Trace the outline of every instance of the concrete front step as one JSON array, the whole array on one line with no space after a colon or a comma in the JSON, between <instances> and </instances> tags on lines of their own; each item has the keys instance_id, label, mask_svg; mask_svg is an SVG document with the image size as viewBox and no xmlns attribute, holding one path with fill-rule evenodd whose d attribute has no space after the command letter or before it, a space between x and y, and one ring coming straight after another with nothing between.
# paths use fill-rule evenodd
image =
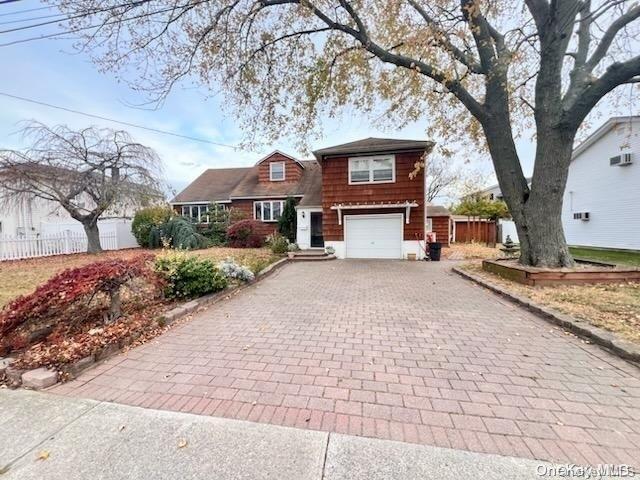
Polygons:
<instances>
[{"instance_id":1,"label":"concrete front step","mask_svg":"<svg viewBox=\"0 0 640 480\"><path fill-rule=\"evenodd\" d=\"M324 256L328 254L322 249L307 249L305 250L301 250L293 252L294 255L299 256Z\"/></svg>"},{"instance_id":2,"label":"concrete front step","mask_svg":"<svg viewBox=\"0 0 640 480\"><path fill-rule=\"evenodd\" d=\"M289 260L294 261L323 261L332 260L336 259L335 255L331 254L331 255L324 253L318 255L295 255Z\"/></svg>"}]
</instances>

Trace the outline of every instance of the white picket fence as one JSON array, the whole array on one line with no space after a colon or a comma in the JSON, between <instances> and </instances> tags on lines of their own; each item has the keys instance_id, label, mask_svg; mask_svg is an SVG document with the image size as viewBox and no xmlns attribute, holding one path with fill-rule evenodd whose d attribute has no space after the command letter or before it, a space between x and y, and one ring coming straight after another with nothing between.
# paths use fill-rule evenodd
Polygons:
<instances>
[{"instance_id":1,"label":"white picket fence","mask_svg":"<svg viewBox=\"0 0 640 480\"><path fill-rule=\"evenodd\" d=\"M86 252L87 248L87 238L84 233L76 232L70 230L66 230L61 232L21 238L5 235L0 235L0 261L78 253ZM116 231L100 234L100 240L102 248L106 250L113 250L118 249L118 241Z\"/></svg>"}]
</instances>

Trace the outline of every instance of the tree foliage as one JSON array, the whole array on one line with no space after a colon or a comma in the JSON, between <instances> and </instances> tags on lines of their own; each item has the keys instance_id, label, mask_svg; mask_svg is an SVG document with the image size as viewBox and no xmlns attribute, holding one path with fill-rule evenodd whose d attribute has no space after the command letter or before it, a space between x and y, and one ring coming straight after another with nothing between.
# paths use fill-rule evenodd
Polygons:
<instances>
[{"instance_id":1,"label":"tree foliage","mask_svg":"<svg viewBox=\"0 0 640 480\"><path fill-rule=\"evenodd\" d=\"M502 218L506 218L510 217L508 208L505 202L501 200L491 200L479 195L468 195L462 199L459 203L452 208L452 213L459 215L464 215L472 217L479 217L494 220Z\"/></svg>"},{"instance_id":2,"label":"tree foliage","mask_svg":"<svg viewBox=\"0 0 640 480\"><path fill-rule=\"evenodd\" d=\"M293 243L296 241L297 229L297 221L296 202L293 197L288 197L285 202L281 216L278 221L278 232L286 238L289 242Z\"/></svg>"},{"instance_id":3,"label":"tree foliage","mask_svg":"<svg viewBox=\"0 0 640 480\"><path fill-rule=\"evenodd\" d=\"M61 207L74 219L82 223L88 238L88 253L94 253L101 250L97 221L106 211L117 215L120 211L145 205L162 197L160 179L160 161L153 150L134 141L127 132L91 127L76 131L64 125L50 127L41 123L33 121L26 123L21 133L30 146L22 150L0 150L0 202L6 205L15 206L25 199L52 203Z\"/></svg>"},{"instance_id":4,"label":"tree foliage","mask_svg":"<svg viewBox=\"0 0 640 480\"><path fill-rule=\"evenodd\" d=\"M0 338L10 340L17 329L36 330L72 319L76 322L86 321L96 304L104 303L106 307L106 319L112 321L121 316L121 292L124 286L129 285L136 279L143 279L156 286L156 282L153 272L148 266L152 257L148 255L140 255L129 259L115 259L97 262L66 270L54 276L30 294L16 298L0 311Z\"/></svg>"},{"instance_id":5,"label":"tree foliage","mask_svg":"<svg viewBox=\"0 0 640 480\"><path fill-rule=\"evenodd\" d=\"M220 205L213 204L209 206L207 217L208 222L202 232L210 241L212 245L224 245L227 241L227 232L230 225L241 220L246 219L247 216L245 212L237 208L221 208Z\"/></svg>"},{"instance_id":6,"label":"tree foliage","mask_svg":"<svg viewBox=\"0 0 640 480\"><path fill-rule=\"evenodd\" d=\"M173 217L165 223L158 226L152 227L149 237L149 246L152 248L159 248L163 247L187 250L205 248L209 243L206 237L198 232L195 224L183 217Z\"/></svg>"},{"instance_id":7,"label":"tree foliage","mask_svg":"<svg viewBox=\"0 0 640 480\"><path fill-rule=\"evenodd\" d=\"M234 248L256 248L261 247L264 243L264 236L259 233L260 229L260 223L254 220L249 219L245 219L232 224L229 228L227 232L228 246Z\"/></svg>"},{"instance_id":8,"label":"tree foliage","mask_svg":"<svg viewBox=\"0 0 640 480\"><path fill-rule=\"evenodd\" d=\"M155 227L159 227L168 221L174 214L170 206L166 205L158 205L144 208L136 211L131 226L132 232L140 246L146 248L150 247L150 238L151 230Z\"/></svg>"},{"instance_id":9,"label":"tree foliage","mask_svg":"<svg viewBox=\"0 0 640 480\"><path fill-rule=\"evenodd\" d=\"M133 63L142 74L130 79L135 86L161 101L180 80L189 77L207 85L221 85L250 137L260 135L274 139L291 133L305 139L323 120L350 106L396 128L427 117L432 120L428 132L443 142L467 139L475 147L489 150L501 188L518 229L523 263L545 266L572 265L561 224L561 207L574 138L587 116L605 96L622 85L636 83L640 76L640 57L638 53L640 6L633 0L247 0L172 0L170 8L160 8L157 2L140 2L127 8L110 8L96 13L94 0L61 0L63 11L76 14L90 11L93 15L73 20L78 28L88 27L82 47L93 46L94 59L104 68L126 72ZM537 146L532 187L528 187L514 141L525 126L535 128Z\"/></svg>"}]
</instances>

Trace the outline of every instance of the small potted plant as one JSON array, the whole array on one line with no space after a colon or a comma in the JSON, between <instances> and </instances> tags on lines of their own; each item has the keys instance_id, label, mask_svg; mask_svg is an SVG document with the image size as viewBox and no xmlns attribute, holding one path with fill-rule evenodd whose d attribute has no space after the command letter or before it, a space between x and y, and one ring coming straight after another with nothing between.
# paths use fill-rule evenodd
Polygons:
<instances>
[{"instance_id":1,"label":"small potted plant","mask_svg":"<svg viewBox=\"0 0 640 480\"><path fill-rule=\"evenodd\" d=\"M329 255L333 255L335 252L335 248L331 246L327 246L326 248L325 246L325 253L327 253Z\"/></svg>"}]
</instances>

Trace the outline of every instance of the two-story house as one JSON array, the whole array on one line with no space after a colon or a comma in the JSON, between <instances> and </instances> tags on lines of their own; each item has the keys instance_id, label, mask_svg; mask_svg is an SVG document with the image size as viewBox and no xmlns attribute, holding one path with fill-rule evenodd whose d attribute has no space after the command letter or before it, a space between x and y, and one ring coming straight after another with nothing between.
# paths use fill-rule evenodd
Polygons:
<instances>
[{"instance_id":1,"label":"two-story house","mask_svg":"<svg viewBox=\"0 0 640 480\"><path fill-rule=\"evenodd\" d=\"M574 149L563 201L562 220L567 242L571 245L606 248L640 250L640 167L640 116L611 118Z\"/></svg>"},{"instance_id":2,"label":"two-story house","mask_svg":"<svg viewBox=\"0 0 640 480\"><path fill-rule=\"evenodd\" d=\"M286 197L291 196L297 200L297 242L301 249L333 247L338 258L406 258L412 253L418 258L423 257L425 234L425 178L422 170L410 176L420 159L432 149L434 143L426 141L369 138L363 140L317 150L313 160L299 160L289 155L276 151L261 159L252 167L207 170L172 200L171 204L183 215L192 217L197 221L206 221L207 206L214 204L241 209L249 216L260 222L262 235L275 231Z\"/></svg>"}]
</instances>

